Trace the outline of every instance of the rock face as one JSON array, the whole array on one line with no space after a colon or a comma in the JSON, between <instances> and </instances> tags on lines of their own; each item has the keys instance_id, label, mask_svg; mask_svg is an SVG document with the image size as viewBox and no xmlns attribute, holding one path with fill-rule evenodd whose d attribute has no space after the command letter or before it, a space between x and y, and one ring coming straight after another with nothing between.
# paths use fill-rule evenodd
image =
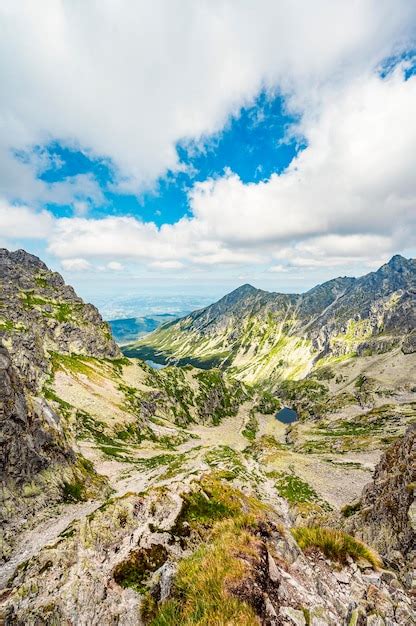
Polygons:
<instances>
[{"instance_id":1,"label":"rock face","mask_svg":"<svg viewBox=\"0 0 416 626\"><path fill-rule=\"evenodd\" d=\"M376 468L373 481L364 489L359 512L347 521L347 526L380 551L386 562L398 570L407 586L416 590L416 425L412 425L401 439L397 441L385 452Z\"/></svg>"},{"instance_id":2,"label":"rock face","mask_svg":"<svg viewBox=\"0 0 416 626\"><path fill-rule=\"evenodd\" d=\"M93 468L85 465L74 451L74 443L62 418L43 396L42 390L51 370L51 352L73 353L113 357L119 356L119 351L96 308L85 304L57 273L50 272L43 262L22 250L12 252L2 249L0 255L0 517L2 529L0 559L8 557L20 531L50 507L65 498L64 484L70 485L82 480L85 493L97 493L104 483L97 478Z\"/></svg>"},{"instance_id":3,"label":"rock face","mask_svg":"<svg viewBox=\"0 0 416 626\"><path fill-rule=\"evenodd\" d=\"M416 303L416 261L397 255L379 269L358 279L343 277L326 282L301 295L270 293L245 284L212 305L175 322L163 326L124 350L126 354L149 357L210 367L214 364L229 369L241 379L252 382L283 378L301 379L320 361L380 353L402 346L406 354L415 351Z\"/></svg>"},{"instance_id":4,"label":"rock face","mask_svg":"<svg viewBox=\"0 0 416 626\"><path fill-rule=\"evenodd\" d=\"M111 358L120 356L119 350L112 338L108 324L103 321L97 309L92 304L86 304L76 294L72 287L65 284L63 279L58 273L50 271L43 262L36 257L21 250L11 252L5 249L0 249L0 337L8 348L13 363L17 368L26 387L32 391L37 391L44 381L50 366L48 353L52 352L81 354Z\"/></svg>"},{"instance_id":5,"label":"rock face","mask_svg":"<svg viewBox=\"0 0 416 626\"><path fill-rule=\"evenodd\" d=\"M0 472L3 483L10 479L19 483L24 483L53 462L74 461L75 456L71 449L65 444L62 431L59 425L59 416L52 411L45 402L40 401L28 403L24 392L24 388L16 370L12 365L9 353L6 348L0 345Z\"/></svg>"}]
</instances>

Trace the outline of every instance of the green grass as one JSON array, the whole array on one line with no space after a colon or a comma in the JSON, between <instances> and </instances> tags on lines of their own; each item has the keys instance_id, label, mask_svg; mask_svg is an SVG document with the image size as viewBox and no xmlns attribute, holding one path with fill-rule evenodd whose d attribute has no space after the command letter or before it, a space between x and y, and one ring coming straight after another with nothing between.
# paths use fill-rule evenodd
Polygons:
<instances>
[{"instance_id":1,"label":"green grass","mask_svg":"<svg viewBox=\"0 0 416 626\"><path fill-rule=\"evenodd\" d=\"M73 315L73 305L66 303L61 303L56 305L54 313L55 318L60 322L72 321Z\"/></svg>"},{"instance_id":2,"label":"green grass","mask_svg":"<svg viewBox=\"0 0 416 626\"><path fill-rule=\"evenodd\" d=\"M54 390L48 387L44 387L42 391L43 395L46 400L52 401L59 406L59 411L63 417L68 418L71 414L74 407L69 403L61 399L54 391Z\"/></svg>"},{"instance_id":3,"label":"green grass","mask_svg":"<svg viewBox=\"0 0 416 626\"><path fill-rule=\"evenodd\" d=\"M77 502L86 500L85 489L84 484L78 481L74 481L72 482L64 482L62 489L63 494L63 498L65 502Z\"/></svg>"},{"instance_id":4,"label":"green grass","mask_svg":"<svg viewBox=\"0 0 416 626\"><path fill-rule=\"evenodd\" d=\"M250 441L254 441L259 427L258 421L253 413L250 413L249 419L245 425L244 429L242 431L242 435L248 439Z\"/></svg>"},{"instance_id":5,"label":"green grass","mask_svg":"<svg viewBox=\"0 0 416 626\"><path fill-rule=\"evenodd\" d=\"M371 548L363 542L340 530L323 527L298 527L292 529L292 533L295 539L302 550L314 549L315 548L321 551L327 557L335 562L346 563L348 556L356 560L364 560L370 563L373 568L378 569L382 567L382 561L380 556Z\"/></svg>"},{"instance_id":6,"label":"green grass","mask_svg":"<svg viewBox=\"0 0 416 626\"><path fill-rule=\"evenodd\" d=\"M247 470L241 459L241 455L235 450L228 446L222 445L223 446L218 446L208 451L205 456L205 460L212 468L225 470L235 478L239 476L244 478L247 477Z\"/></svg>"},{"instance_id":7,"label":"green grass","mask_svg":"<svg viewBox=\"0 0 416 626\"><path fill-rule=\"evenodd\" d=\"M63 371L67 370L74 374L82 374L89 378L97 377L97 374L92 364L94 363L94 358L71 354L63 354L55 352L51 352L50 357L52 368L52 372L54 375L56 371L63 370Z\"/></svg>"},{"instance_id":8,"label":"green grass","mask_svg":"<svg viewBox=\"0 0 416 626\"><path fill-rule=\"evenodd\" d=\"M276 483L276 488L280 495L291 503L308 502L315 502L319 500L319 496L311 486L294 474L279 473L275 472L273 477L277 478Z\"/></svg>"},{"instance_id":9,"label":"green grass","mask_svg":"<svg viewBox=\"0 0 416 626\"><path fill-rule=\"evenodd\" d=\"M215 522L228 518L233 518L239 515L243 508L258 512L263 508L254 498L247 496L222 480L223 477L220 472L214 472L203 477L199 483L200 489L182 494L183 506L179 517L176 523L174 533L183 534L185 529L204 530L213 526Z\"/></svg>"},{"instance_id":10,"label":"green grass","mask_svg":"<svg viewBox=\"0 0 416 626\"><path fill-rule=\"evenodd\" d=\"M47 288L49 284L48 280L43 276L42 275L39 275L35 276L35 281L37 286L43 288Z\"/></svg>"},{"instance_id":11,"label":"green grass","mask_svg":"<svg viewBox=\"0 0 416 626\"><path fill-rule=\"evenodd\" d=\"M11 320L7 319L4 319L0 320L0 332L12 332L16 330L19 330L19 326L16 326Z\"/></svg>"},{"instance_id":12,"label":"green grass","mask_svg":"<svg viewBox=\"0 0 416 626\"><path fill-rule=\"evenodd\" d=\"M193 554L181 560L173 582L171 597L163 604L157 606L150 593L145 597L142 609L144 619L152 626L175 626L179 624L205 626L229 626L233 624L241 626L252 626L259 622L252 607L246 602L229 591L232 588L236 588L240 582L250 580L252 568L260 565L259 541L256 535L260 526L264 521L265 508L259 501L220 481L215 476L205 477L201 484L203 491L198 494L188 496L188 507L186 511L186 519L192 523L209 525L211 529L207 536L207 542L202 544ZM209 499L203 502L204 492Z\"/></svg>"},{"instance_id":13,"label":"green grass","mask_svg":"<svg viewBox=\"0 0 416 626\"><path fill-rule=\"evenodd\" d=\"M36 306L43 306L51 303L50 301L44 298L34 295L34 290L28 290L20 292L20 297L21 297L24 308L29 309L33 308Z\"/></svg>"},{"instance_id":14,"label":"green grass","mask_svg":"<svg viewBox=\"0 0 416 626\"><path fill-rule=\"evenodd\" d=\"M203 545L192 555L181 561L174 582L174 596L159 607L155 606L148 597L144 607L144 614L152 626L179 626L177 624L205 626L225 626L233 624L241 626L253 626L258 621L252 608L245 602L227 592L227 586L244 579L249 567L247 562L235 555L256 558L256 540L247 530L238 527L234 521L227 521L222 523L221 531L212 543Z\"/></svg>"}]
</instances>

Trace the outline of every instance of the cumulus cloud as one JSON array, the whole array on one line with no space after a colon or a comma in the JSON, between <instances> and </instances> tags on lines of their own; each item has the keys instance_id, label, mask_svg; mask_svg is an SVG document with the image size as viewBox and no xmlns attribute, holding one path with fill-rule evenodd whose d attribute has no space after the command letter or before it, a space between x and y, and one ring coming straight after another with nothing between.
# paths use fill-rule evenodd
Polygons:
<instances>
[{"instance_id":1,"label":"cumulus cloud","mask_svg":"<svg viewBox=\"0 0 416 626\"><path fill-rule=\"evenodd\" d=\"M358 79L327 96L318 118L308 124L303 121L303 130L309 145L281 175L273 174L268 181L245 184L231 171L221 178L198 183L190 192L191 216L161 227L129 217L109 217L99 220L75 218L59 220L50 242L50 251L60 257L81 256L113 256L151 261L154 267L167 267L187 261L199 265L264 263L274 257L277 266L283 261L298 267L324 267L328 262L341 266L353 259L361 259L366 263L374 259L384 259L392 252L415 245L416 199L416 180L414 176L414 150L416 143L416 75L406 80L400 67L386 79L373 75Z\"/></svg>"},{"instance_id":2,"label":"cumulus cloud","mask_svg":"<svg viewBox=\"0 0 416 626\"><path fill-rule=\"evenodd\" d=\"M154 0L151 11L147 2L123 0L94 3L45 0L42 12L29 0L17 3L12 0L3 0L0 10L3 27L0 43L0 71L2 79L0 169L0 188L9 195L23 193L32 199L56 191L35 177L40 163L16 161L11 150L23 150L55 139L74 147L79 146L93 156L105 156L113 164L117 186L129 192L151 184L169 168L179 168L176 144L179 140L197 140L221 129L230 115L255 97L260 89L279 89L300 112L314 107L316 97L329 83L343 83L371 68L385 56L401 50L407 44L416 26L416 7L407 0L365 0L347 3L340 0L317 0L312 3L301 0L265 0L231 3L225 0L208 3L189 0ZM70 192L71 186L68 180L65 188Z\"/></svg>"},{"instance_id":3,"label":"cumulus cloud","mask_svg":"<svg viewBox=\"0 0 416 626\"><path fill-rule=\"evenodd\" d=\"M195 218L203 228L230 247L263 247L291 245L292 256L302 250L317 258L322 253L329 257L368 257L386 254L393 250L415 245L416 188L414 152L416 144L416 77L405 80L400 67L385 80L377 75L366 76L326 96L319 117L312 122L303 121L303 131L309 145L280 176L275 174L266 182L244 184L235 174L197 184L191 194L191 205ZM276 252L278 258L284 258L288 254ZM298 240L304 240L300 247L295 245Z\"/></svg>"},{"instance_id":4,"label":"cumulus cloud","mask_svg":"<svg viewBox=\"0 0 416 626\"><path fill-rule=\"evenodd\" d=\"M416 5L406 0L364 0L360 2L284 0L197 3L190 0L156 0L151 4L122 0L87 4L78 0L69 3L47 0L42 15L29 0L19 4L5 0L0 8L4 31L0 43L0 71L2 78L0 153L0 235L6 237L35 237L48 239L50 252L61 259L65 269L89 269L96 260L117 272L117 264L133 259L157 269L179 269L190 264L200 268L222 265L270 265L273 273L281 267L316 268L331 263L341 268L356 258L367 264L414 245L416 190L414 151L416 143L416 76L405 80L401 66L383 79L376 68L384 58L410 48L416 27ZM180 169L176 147L178 140L197 142L222 129L227 120L263 90L283 94L288 109L299 114L299 124L290 131L303 137L307 146L283 173L260 183L245 183L229 170L223 177L198 183L189 193L190 214L174 224L155 225L130 216L89 219L88 207L104 203L102 191L93 176L85 173L50 185L36 176L49 165L46 151L31 149L54 140L83 150L93 157L105 157L113 169L115 190L137 193L150 185L168 169ZM30 207L52 202L74 206L74 218L58 218ZM26 151L30 157L16 160L16 151Z\"/></svg>"},{"instance_id":5,"label":"cumulus cloud","mask_svg":"<svg viewBox=\"0 0 416 626\"><path fill-rule=\"evenodd\" d=\"M91 263L85 259L81 258L71 258L69 259L65 259L61 262L63 269L70 271L83 271L91 269Z\"/></svg>"},{"instance_id":6,"label":"cumulus cloud","mask_svg":"<svg viewBox=\"0 0 416 626\"><path fill-rule=\"evenodd\" d=\"M45 239L51 234L53 226L54 220L49 212L45 210L37 211L30 207L21 205L11 205L0 198L0 233L3 238Z\"/></svg>"}]
</instances>

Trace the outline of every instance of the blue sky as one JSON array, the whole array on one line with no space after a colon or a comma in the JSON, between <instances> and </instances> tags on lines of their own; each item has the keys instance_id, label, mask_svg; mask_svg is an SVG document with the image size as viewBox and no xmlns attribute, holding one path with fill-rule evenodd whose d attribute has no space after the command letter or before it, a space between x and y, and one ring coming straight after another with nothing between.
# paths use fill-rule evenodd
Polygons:
<instances>
[{"instance_id":1,"label":"blue sky","mask_svg":"<svg viewBox=\"0 0 416 626\"><path fill-rule=\"evenodd\" d=\"M114 182L113 166L110 160L93 158L88 152L69 147L57 142L29 149L47 152L50 166L39 174L39 179L49 183L62 182L75 175L91 174L98 183L103 195L102 202L91 206L88 215L92 218L99 218L108 215L132 215L146 221L153 221L158 225L176 222L189 211L187 192L196 182L219 177L228 169L237 174L244 183L266 181L273 172L280 173L287 167L302 147L302 141L297 138L286 138L288 128L296 123L296 117L286 112L284 99L278 95L262 92L250 106L245 106L229 119L224 128L219 132L196 141L177 142L176 149L180 166L183 171L168 171L152 183L151 188L139 194L117 193L111 189ZM73 204L51 204L45 205L57 217L71 217L73 213ZM24 151L16 156L24 161L28 157Z\"/></svg>"},{"instance_id":2,"label":"blue sky","mask_svg":"<svg viewBox=\"0 0 416 626\"><path fill-rule=\"evenodd\" d=\"M122 0L112 5L65 5L52 1L42 17L11 4L0 12L6 28L0 47L0 75L3 87L0 102L0 246L24 248L42 257L87 299L101 304L131 298L216 298L245 282L274 291L302 291L337 275L357 275L373 270L395 253L415 255L416 185L415 176L416 110L416 6L403 0L381 2L345 3L322 0L297 8L296 2L261 0L255 11L249 3L186 4L157 0L150 14L144 2L132 4Z\"/></svg>"}]
</instances>

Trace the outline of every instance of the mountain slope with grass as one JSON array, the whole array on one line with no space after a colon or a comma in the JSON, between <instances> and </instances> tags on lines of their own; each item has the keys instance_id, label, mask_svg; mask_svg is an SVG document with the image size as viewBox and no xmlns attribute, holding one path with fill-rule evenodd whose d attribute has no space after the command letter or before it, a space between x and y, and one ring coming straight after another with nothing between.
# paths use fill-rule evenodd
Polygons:
<instances>
[{"instance_id":1,"label":"mountain slope with grass","mask_svg":"<svg viewBox=\"0 0 416 626\"><path fill-rule=\"evenodd\" d=\"M313 368L314 378L278 381L273 393L237 379L222 368L200 369L190 365L154 370L142 361L121 356L105 324L94 307L84 304L64 281L31 255L3 251L2 277L6 280L7 299L3 297L0 356L1 500L0 622L6 625L99 624L103 626L249 625L377 625L405 626L415 619L410 590L415 580L409 565L390 560L391 549L408 545L410 535L404 512L412 509L410 499L411 469L395 476L394 460L407 467L414 451L405 427L415 421L416 366L413 353L401 348ZM242 317L247 297L257 315L267 308L298 310L297 296L283 296L277 306L273 295L246 287L200 317L203 326L227 327L230 307ZM324 305L326 312L352 281L339 279L309 296L311 329ZM387 541L389 532L377 535L378 519L386 529L398 527L388 506L393 489L400 507L400 544ZM295 406L301 420L288 426L274 417L283 403ZM376 502L374 520L354 505L363 491L362 502ZM387 448L372 486L365 488L383 449ZM340 510L352 511L348 519Z\"/></svg>"},{"instance_id":2,"label":"mountain slope with grass","mask_svg":"<svg viewBox=\"0 0 416 626\"><path fill-rule=\"evenodd\" d=\"M344 360L356 356L380 354L400 347L406 354L416 351L416 261L396 255L378 270L359 278L337 278L316 287L302 295L269 293L247 285L242 286L216 303L175 322L164 325L151 334L124 348L124 354L179 364L190 363L200 367L219 366L245 382L266 384L287 379L299 380L319 366Z\"/></svg>"},{"instance_id":3,"label":"mountain slope with grass","mask_svg":"<svg viewBox=\"0 0 416 626\"><path fill-rule=\"evenodd\" d=\"M134 459L137 455L135 448L143 440L162 451L190 438L182 429L192 423L218 424L224 417L238 414L239 406L253 396L243 384L228 378L219 371L202 372L168 369L159 373L143 364L131 363L122 356L112 337L110 329L94 306L84 303L56 272L51 272L41 260L21 250L10 252L3 249L0 253L1 298L0 317L0 424L1 478L0 516L2 521L0 559L7 561L18 543L20 534L72 502L84 502L93 497L101 498L109 492L108 477L97 475L89 456L95 457L90 448L109 458Z\"/></svg>"}]
</instances>

